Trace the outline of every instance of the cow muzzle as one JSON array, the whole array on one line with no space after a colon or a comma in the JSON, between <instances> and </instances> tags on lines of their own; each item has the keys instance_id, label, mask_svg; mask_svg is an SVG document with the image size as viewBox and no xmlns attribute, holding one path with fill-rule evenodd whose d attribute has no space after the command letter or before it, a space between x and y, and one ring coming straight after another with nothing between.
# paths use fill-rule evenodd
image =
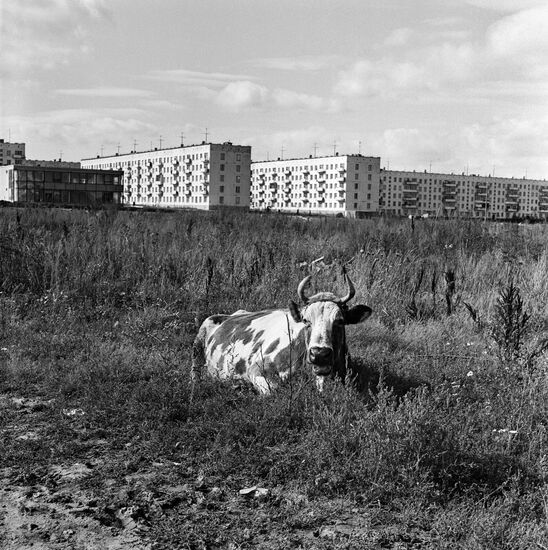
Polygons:
<instances>
[{"instance_id":1,"label":"cow muzzle","mask_svg":"<svg viewBox=\"0 0 548 550\"><path fill-rule=\"evenodd\" d=\"M327 375L331 373L332 366L333 360L333 351L331 348L323 347L313 347L309 349L308 355L309 361L312 365L316 375Z\"/></svg>"}]
</instances>

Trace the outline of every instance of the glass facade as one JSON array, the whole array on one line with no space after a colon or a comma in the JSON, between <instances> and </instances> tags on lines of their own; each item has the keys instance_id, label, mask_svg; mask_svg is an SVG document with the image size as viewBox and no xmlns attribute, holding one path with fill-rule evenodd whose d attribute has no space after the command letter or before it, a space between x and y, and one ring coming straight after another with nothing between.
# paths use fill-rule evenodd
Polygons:
<instances>
[{"instance_id":1,"label":"glass facade","mask_svg":"<svg viewBox=\"0 0 548 550\"><path fill-rule=\"evenodd\" d=\"M122 191L121 172L107 172L99 173L95 171L71 169L67 170L47 170L28 166L16 169L14 198L16 202L97 206L120 203L120 199Z\"/></svg>"}]
</instances>

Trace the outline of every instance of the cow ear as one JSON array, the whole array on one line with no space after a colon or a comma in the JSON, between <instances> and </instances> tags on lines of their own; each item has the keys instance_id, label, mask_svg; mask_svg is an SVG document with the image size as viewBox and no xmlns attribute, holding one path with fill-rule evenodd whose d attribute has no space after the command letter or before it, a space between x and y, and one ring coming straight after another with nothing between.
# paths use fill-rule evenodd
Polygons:
<instances>
[{"instance_id":1,"label":"cow ear","mask_svg":"<svg viewBox=\"0 0 548 550\"><path fill-rule=\"evenodd\" d=\"M290 300L289 305L289 310L291 315L295 322L299 323L302 322L302 316L299 308L297 304L292 300Z\"/></svg>"},{"instance_id":2,"label":"cow ear","mask_svg":"<svg viewBox=\"0 0 548 550\"><path fill-rule=\"evenodd\" d=\"M345 324L357 324L362 322L369 318L372 313L372 309L365 305L356 305L349 309L344 312L344 316Z\"/></svg>"}]
</instances>

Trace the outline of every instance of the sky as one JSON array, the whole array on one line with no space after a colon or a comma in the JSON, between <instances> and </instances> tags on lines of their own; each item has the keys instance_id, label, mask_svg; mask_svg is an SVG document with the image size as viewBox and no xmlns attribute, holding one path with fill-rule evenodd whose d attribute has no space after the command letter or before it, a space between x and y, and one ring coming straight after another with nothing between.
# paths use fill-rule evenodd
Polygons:
<instances>
[{"instance_id":1,"label":"sky","mask_svg":"<svg viewBox=\"0 0 548 550\"><path fill-rule=\"evenodd\" d=\"M207 141L252 145L252 160L357 153L381 157L381 167L548 179L548 0L0 0L0 139L26 143L27 158L72 160L159 147L170 147Z\"/></svg>"}]
</instances>

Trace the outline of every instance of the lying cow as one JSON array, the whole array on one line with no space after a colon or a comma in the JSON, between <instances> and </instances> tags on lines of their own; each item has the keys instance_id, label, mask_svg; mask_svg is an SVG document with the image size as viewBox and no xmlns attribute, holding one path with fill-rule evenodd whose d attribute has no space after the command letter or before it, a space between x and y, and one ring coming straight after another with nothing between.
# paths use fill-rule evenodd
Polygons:
<instances>
[{"instance_id":1,"label":"lying cow","mask_svg":"<svg viewBox=\"0 0 548 550\"><path fill-rule=\"evenodd\" d=\"M291 300L288 310L277 309L252 312L240 310L230 315L214 315L207 318L201 326L194 342L192 367L193 377L199 377L205 364L210 375L222 378L239 378L249 381L262 393L269 393L278 380L286 379L304 364L311 365L320 391L326 376L345 378L346 374L347 351L345 325L361 323L371 315L372 310L367 305L357 305L350 308L346 305L354 296L355 290L351 280L346 276L348 291L345 297L340 298L330 292L322 292L309 297L304 294L312 276L307 276L300 282L297 293L302 303L300 307Z\"/></svg>"}]
</instances>

